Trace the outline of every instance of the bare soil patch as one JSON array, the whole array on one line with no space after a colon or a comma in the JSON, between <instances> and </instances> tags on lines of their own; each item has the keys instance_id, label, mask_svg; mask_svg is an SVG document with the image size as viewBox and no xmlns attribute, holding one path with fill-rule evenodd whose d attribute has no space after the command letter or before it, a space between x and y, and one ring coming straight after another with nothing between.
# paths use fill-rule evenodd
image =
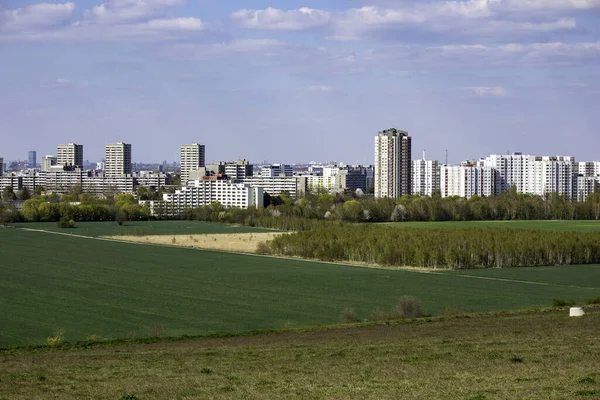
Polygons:
<instances>
[{"instance_id":1,"label":"bare soil patch","mask_svg":"<svg viewBox=\"0 0 600 400\"><path fill-rule=\"evenodd\" d=\"M259 243L269 240L282 234L281 232L266 232L264 233L242 233L218 234L169 235L126 236L107 236L106 239L152 244L167 245L181 247L204 249L249 253L254 253Z\"/></svg>"}]
</instances>

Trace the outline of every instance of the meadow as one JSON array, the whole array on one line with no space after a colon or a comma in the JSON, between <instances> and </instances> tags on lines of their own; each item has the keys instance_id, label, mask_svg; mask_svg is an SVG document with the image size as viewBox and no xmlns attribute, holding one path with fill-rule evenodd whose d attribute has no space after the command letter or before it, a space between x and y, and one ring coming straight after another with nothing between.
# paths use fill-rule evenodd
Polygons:
<instances>
[{"instance_id":1,"label":"meadow","mask_svg":"<svg viewBox=\"0 0 600 400\"><path fill-rule=\"evenodd\" d=\"M566 311L537 313L506 313L445 319L419 320L387 324L361 324L314 331L291 331L255 336L160 342L149 344L129 343L20 350L0 350L0 399L66 399L79 398L136 400L149 399L345 399L451 399L480 400L503 399L598 399L600 395L600 343L598 339L599 309L589 309L583 318L568 318Z\"/></svg>"},{"instance_id":2,"label":"meadow","mask_svg":"<svg viewBox=\"0 0 600 400\"><path fill-rule=\"evenodd\" d=\"M63 331L65 341L84 341L91 336L102 339L137 338L152 336L204 335L290 327L310 327L339 323L342 310L352 308L361 319L378 310L390 310L400 296L408 295L420 298L427 314L440 314L445 307L453 306L468 312L515 310L550 306L552 298L571 299L580 303L589 298L600 296L600 266L595 265L494 270L431 272L366 268L344 265L190 249L109 241L98 238L62 235L12 228L0 228L0 302L2 309L0 316L0 347L42 344L57 331ZM89 228L90 236L115 227L111 227Z\"/></svg>"}]
</instances>

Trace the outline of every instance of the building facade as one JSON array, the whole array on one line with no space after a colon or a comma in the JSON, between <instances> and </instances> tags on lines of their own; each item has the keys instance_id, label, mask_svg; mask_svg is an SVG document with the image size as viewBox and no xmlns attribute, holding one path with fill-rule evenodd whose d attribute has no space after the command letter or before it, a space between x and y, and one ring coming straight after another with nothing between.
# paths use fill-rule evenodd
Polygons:
<instances>
[{"instance_id":1,"label":"building facade","mask_svg":"<svg viewBox=\"0 0 600 400\"><path fill-rule=\"evenodd\" d=\"M4 160L1 156L0 158L0 178L3 175L4 171Z\"/></svg>"},{"instance_id":2,"label":"building facade","mask_svg":"<svg viewBox=\"0 0 600 400\"><path fill-rule=\"evenodd\" d=\"M149 206L152 215L165 215L169 216L178 215L182 215L187 209L191 209L216 203L220 204L227 208L240 208L245 209L251 207L264 207L262 188L253 188L240 183L233 183L224 179L203 179L199 180L188 181L188 185L181 188L173 193L164 193L162 201L156 202L144 202L143 204Z\"/></svg>"},{"instance_id":3,"label":"building facade","mask_svg":"<svg viewBox=\"0 0 600 400\"><path fill-rule=\"evenodd\" d=\"M440 168L437 160L425 160L424 158L421 160L414 160L412 166L412 195L432 196L434 192L440 192Z\"/></svg>"},{"instance_id":4,"label":"building facade","mask_svg":"<svg viewBox=\"0 0 600 400\"><path fill-rule=\"evenodd\" d=\"M77 168L83 168L83 147L84 146L72 143L67 144L59 144L57 147L57 152L56 156L57 160L57 165L68 167Z\"/></svg>"},{"instance_id":5,"label":"building facade","mask_svg":"<svg viewBox=\"0 0 600 400\"><path fill-rule=\"evenodd\" d=\"M379 132L375 139L374 187L375 197L379 198L387 197L392 198L398 198L404 195L411 194L412 186L411 182L412 178L411 142L411 138L406 131L394 129L389 129Z\"/></svg>"},{"instance_id":6,"label":"building facade","mask_svg":"<svg viewBox=\"0 0 600 400\"><path fill-rule=\"evenodd\" d=\"M105 175L111 177L125 175L132 175L132 159L131 144L119 142L118 143L105 145Z\"/></svg>"},{"instance_id":7,"label":"building facade","mask_svg":"<svg viewBox=\"0 0 600 400\"><path fill-rule=\"evenodd\" d=\"M490 167L481 166L471 163L464 163L461 165L443 165L439 167L440 175L440 193L442 198L455 196L469 198L475 195L488 197L495 195L496 171Z\"/></svg>"},{"instance_id":8,"label":"building facade","mask_svg":"<svg viewBox=\"0 0 600 400\"><path fill-rule=\"evenodd\" d=\"M180 152L181 184L185 186L190 177L190 172L195 171L205 167L205 146L197 143L192 144L187 144L181 145Z\"/></svg>"},{"instance_id":9,"label":"building facade","mask_svg":"<svg viewBox=\"0 0 600 400\"><path fill-rule=\"evenodd\" d=\"M306 177L288 176L279 176L271 177L257 176L247 177L243 184L256 188L263 188L265 193L267 193L272 196L277 196L284 193L293 198L299 198L305 196L307 189L307 181Z\"/></svg>"}]
</instances>

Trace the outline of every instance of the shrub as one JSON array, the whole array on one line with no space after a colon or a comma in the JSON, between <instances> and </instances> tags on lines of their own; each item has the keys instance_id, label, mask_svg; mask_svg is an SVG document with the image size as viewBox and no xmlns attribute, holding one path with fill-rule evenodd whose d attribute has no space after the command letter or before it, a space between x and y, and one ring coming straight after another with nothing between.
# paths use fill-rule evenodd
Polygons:
<instances>
[{"instance_id":1,"label":"shrub","mask_svg":"<svg viewBox=\"0 0 600 400\"><path fill-rule=\"evenodd\" d=\"M350 308L345 308L342 312L340 316L340 319L342 323L354 323L359 321L359 319L356 314L354 310Z\"/></svg>"},{"instance_id":2,"label":"shrub","mask_svg":"<svg viewBox=\"0 0 600 400\"><path fill-rule=\"evenodd\" d=\"M513 356L510 360L511 362L516 363L523 363L523 358L517 356Z\"/></svg>"},{"instance_id":3,"label":"shrub","mask_svg":"<svg viewBox=\"0 0 600 400\"><path fill-rule=\"evenodd\" d=\"M562 307L569 307L575 305L575 302L572 300L564 301L566 300L555 298L553 299L552 300L552 306L557 308Z\"/></svg>"},{"instance_id":4,"label":"shrub","mask_svg":"<svg viewBox=\"0 0 600 400\"><path fill-rule=\"evenodd\" d=\"M213 371L209 368L205 367L203 367L200 372L203 374L211 374L212 372Z\"/></svg>"},{"instance_id":5,"label":"shrub","mask_svg":"<svg viewBox=\"0 0 600 400\"><path fill-rule=\"evenodd\" d=\"M423 316L422 305L419 299L410 296L403 296L399 298L395 308L392 311L391 317L395 319L402 318L417 318Z\"/></svg>"},{"instance_id":6,"label":"shrub","mask_svg":"<svg viewBox=\"0 0 600 400\"><path fill-rule=\"evenodd\" d=\"M590 305L596 304L600 304L600 297L594 297L596 298L591 298L587 299L586 303Z\"/></svg>"},{"instance_id":7,"label":"shrub","mask_svg":"<svg viewBox=\"0 0 600 400\"><path fill-rule=\"evenodd\" d=\"M69 219L68 217L61 217L57 224L60 228L73 228L75 227L75 223L73 219Z\"/></svg>"}]
</instances>

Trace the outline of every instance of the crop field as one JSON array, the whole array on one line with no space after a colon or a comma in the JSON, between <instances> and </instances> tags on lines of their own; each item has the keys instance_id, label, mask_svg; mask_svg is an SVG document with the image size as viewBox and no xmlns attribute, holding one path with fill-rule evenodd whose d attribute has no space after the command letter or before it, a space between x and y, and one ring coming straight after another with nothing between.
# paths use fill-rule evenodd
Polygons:
<instances>
[{"instance_id":1,"label":"crop field","mask_svg":"<svg viewBox=\"0 0 600 400\"><path fill-rule=\"evenodd\" d=\"M439 314L445 307L454 306L468 312L512 310L549 306L554 297L583 303L588 298L600 296L600 266L592 265L580 266L429 273L413 271L366 268L343 265L112 241L96 238L0 227L0 305L0 347L41 344L60 331L65 341L81 341L93 335L104 339L191 335L338 324L342 310L352 308L361 319L378 310L389 311L400 296L408 295L420 298L427 314Z\"/></svg>"},{"instance_id":2,"label":"crop field","mask_svg":"<svg viewBox=\"0 0 600 400\"><path fill-rule=\"evenodd\" d=\"M77 222L76 227L68 230L58 227L56 223L51 222L33 223L20 223L14 224L15 227L51 231L93 237L108 236L131 235L135 236L158 235L214 234L266 232L272 232L272 230L242 226L224 224L199 221L184 221L127 221L121 227L115 221L101 222Z\"/></svg>"},{"instance_id":3,"label":"crop field","mask_svg":"<svg viewBox=\"0 0 600 400\"><path fill-rule=\"evenodd\" d=\"M600 221L578 220L562 220L558 221L552 220L535 220L531 221L518 220L514 221L455 221L433 222L404 222L382 223L385 225L401 228L444 228L453 229L474 227L475 228L499 228L522 229L538 230L559 231L594 232L600 232Z\"/></svg>"},{"instance_id":4,"label":"crop field","mask_svg":"<svg viewBox=\"0 0 600 400\"><path fill-rule=\"evenodd\" d=\"M239 399L463 399L467 400L516 399L598 399L600 395L600 309L590 309L583 318L569 318L565 310L548 313L508 313L447 319L421 320L397 323L337 327L329 330L295 331L245 337L218 338L144 344L126 343L75 348L47 348L36 350L0 350L0 399Z\"/></svg>"}]
</instances>

